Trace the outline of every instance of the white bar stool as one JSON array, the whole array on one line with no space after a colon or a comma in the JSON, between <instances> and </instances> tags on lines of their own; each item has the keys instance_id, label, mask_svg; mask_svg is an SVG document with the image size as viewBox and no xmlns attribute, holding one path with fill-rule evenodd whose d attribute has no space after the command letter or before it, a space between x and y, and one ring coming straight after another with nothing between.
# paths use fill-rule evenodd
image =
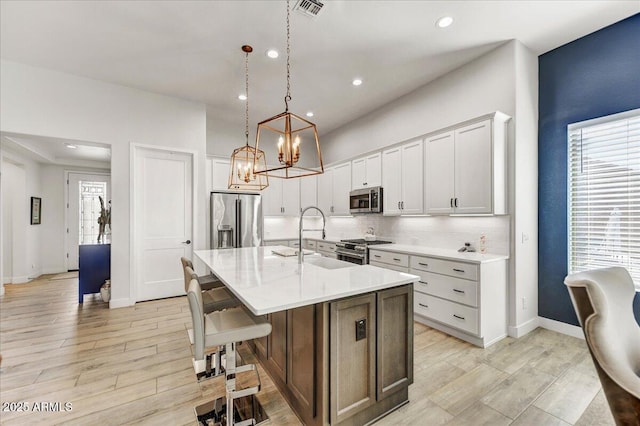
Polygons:
<instances>
[{"instance_id":1,"label":"white bar stool","mask_svg":"<svg viewBox=\"0 0 640 426\"><path fill-rule=\"evenodd\" d=\"M240 306L241 302L229 292L220 281L218 281L222 286L202 292L203 306L204 314L235 307ZM197 376L199 381L209 378L218 376L224 373L224 368L222 364L222 357L224 354L224 347L208 349L206 357L204 371ZM184 266L185 288L185 292L188 292L189 282L194 279L198 280L198 277L188 263L191 262L182 256L181 260ZM193 330L187 330L190 342L193 346L194 342Z\"/></svg>"},{"instance_id":2,"label":"white bar stool","mask_svg":"<svg viewBox=\"0 0 640 426\"><path fill-rule=\"evenodd\" d=\"M261 386L258 373L255 364L236 366L236 342L260 338L269 335L271 331L271 324L261 317L254 316L241 307L205 314L203 310L202 292L197 280L193 279L189 284L188 295L189 304L192 316L194 341L194 367L196 374L203 369L205 361L205 347L224 346L226 351L226 395L196 408L196 414L200 423L205 424L211 420L224 424L241 426L248 425L254 425L268 419L255 397ZM258 385L243 389L236 389L236 373L254 371L258 381ZM234 400L250 398L251 408L251 417L245 418L239 413L237 422L234 407ZM226 400L226 404L221 403L222 399Z\"/></svg>"}]
</instances>

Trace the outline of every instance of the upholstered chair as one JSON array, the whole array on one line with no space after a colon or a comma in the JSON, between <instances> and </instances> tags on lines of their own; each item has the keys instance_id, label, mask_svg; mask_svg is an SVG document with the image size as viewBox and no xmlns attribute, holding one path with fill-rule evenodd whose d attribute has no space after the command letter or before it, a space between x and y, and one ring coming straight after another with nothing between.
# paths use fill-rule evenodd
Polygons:
<instances>
[{"instance_id":1,"label":"upholstered chair","mask_svg":"<svg viewBox=\"0 0 640 426\"><path fill-rule=\"evenodd\" d=\"M574 307L581 325L604 392L617 425L640 425L640 328L634 316L632 306L635 293L634 284L627 270L621 267L612 267L573 274L565 278Z\"/></svg>"}]
</instances>

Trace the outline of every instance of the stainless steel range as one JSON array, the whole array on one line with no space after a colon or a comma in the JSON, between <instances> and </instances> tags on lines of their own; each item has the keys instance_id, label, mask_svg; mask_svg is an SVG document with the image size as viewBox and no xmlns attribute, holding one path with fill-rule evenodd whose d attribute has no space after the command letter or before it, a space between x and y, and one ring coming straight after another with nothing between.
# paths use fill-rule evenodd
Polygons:
<instances>
[{"instance_id":1,"label":"stainless steel range","mask_svg":"<svg viewBox=\"0 0 640 426\"><path fill-rule=\"evenodd\" d=\"M363 239L346 239L336 243L336 251L337 259L340 260L362 265L369 263L369 253L368 246L380 244L388 244L392 242L388 241L377 240L371 241L367 241Z\"/></svg>"}]
</instances>

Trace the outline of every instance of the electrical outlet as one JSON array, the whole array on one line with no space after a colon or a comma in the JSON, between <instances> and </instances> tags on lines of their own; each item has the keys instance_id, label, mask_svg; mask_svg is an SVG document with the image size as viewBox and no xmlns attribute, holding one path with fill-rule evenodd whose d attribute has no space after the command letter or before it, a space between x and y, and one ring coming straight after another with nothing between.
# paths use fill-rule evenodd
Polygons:
<instances>
[{"instance_id":1,"label":"electrical outlet","mask_svg":"<svg viewBox=\"0 0 640 426\"><path fill-rule=\"evenodd\" d=\"M522 235L522 243L524 243L528 241L529 240L529 236L528 234L523 232Z\"/></svg>"},{"instance_id":2,"label":"electrical outlet","mask_svg":"<svg viewBox=\"0 0 640 426\"><path fill-rule=\"evenodd\" d=\"M355 340L358 341L366 338L366 317L365 319L361 319L356 321L355 324Z\"/></svg>"}]
</instances>

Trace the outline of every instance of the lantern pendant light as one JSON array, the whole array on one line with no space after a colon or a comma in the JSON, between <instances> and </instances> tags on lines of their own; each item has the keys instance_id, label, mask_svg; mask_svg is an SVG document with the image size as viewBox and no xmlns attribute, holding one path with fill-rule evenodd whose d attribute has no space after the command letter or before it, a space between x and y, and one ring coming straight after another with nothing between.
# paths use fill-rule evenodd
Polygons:
<instances>
[{"instance_id":1,"label":"lantern pendant light","mask_svg":"<svg viewBox=\"0 0 640 426\"><path fill-rule=\"evenodd\" d=\"M286 28L287 32L287 91L284 98L285 106L285 111L258 124L255 149L257 154L262 148L267 158L267 166L263 167L256 160L255 174L287 179L320 174L324 172L322 156L320 148L317 129L315 124L289 111L289 102L291 101L290 84L290 13L289 0L287 0Z\"/></svg>"},{"instance_id":2,"label":"lantern pendant light","mask_svg":"<svg viewBox=\"0 0 640 426\"><path fill-rule=\"evenodd\" d=\"M243 45L242 50L245 54L245 94L246 98L245 111L245 146L235 149L231 156L230 170L228 186L229 189L252 190L262 190L268 186L268 176L263 174L257 175L255 171L257 167L266 168L266 162L264 152L256 149L249 145L249 93L248 66L248 56L253 50L251 46L247 45Z\"/></svg>"}]
</instances>

